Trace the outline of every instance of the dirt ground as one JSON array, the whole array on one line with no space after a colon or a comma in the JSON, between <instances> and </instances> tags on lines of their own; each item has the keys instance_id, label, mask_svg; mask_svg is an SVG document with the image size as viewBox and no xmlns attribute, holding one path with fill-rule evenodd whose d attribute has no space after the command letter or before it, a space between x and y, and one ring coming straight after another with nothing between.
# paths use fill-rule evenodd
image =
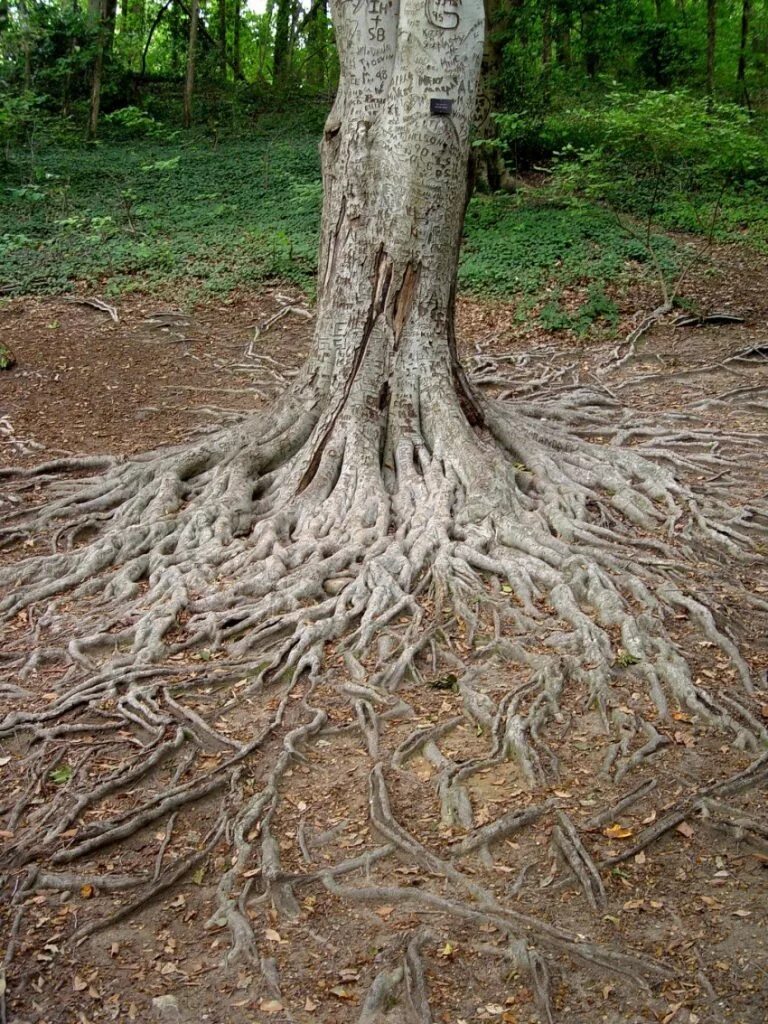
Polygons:
<instances>
[{"instance_id":1,"label":"dirt ground","mask_svg":"<svg viewBox=\"0 0 768 1024\"><path fill-rule=\"evenodd\" d=\"M196 855L211 824L214 803L205 797L175 822L158 818L117 846L99 849L69 888L42 886L30 900L4 907L0 949L16 946L5 973L5 1024L96 1024L103 1021L204 1021L213 1024L343 1024L359 1020L369 986L379 972L404 964L416 939L434 1023L587 1024L762 1024L768 1017L768 805L765 784L733 797L734 820L763 824L729 832L694 810L633 856L610 863L690 797L751 765L764 751L737 749L718 731L680 710L656 724L664 745L619 782L605 769L601 718L577 693L562 696L562 717L547 735L557 786L532 788L512 760L491 764L468 784L477 826L550 799L552 805L527 828L494 845L493 856L462 859L465 879L482 885L520 917L516 938L492 919L450 912L430 898L454 898L425 864L399 855L375 860L382 841L371 827L369 795L374 760L355 725L355 713L333 680L342 667L331 659L319 694L330 723L285 773L271 832L280 847L282 871L296 874L297 914L286 918L259 896L259 871L252 870L240 900L259 938L252 958L228 965L229 932L210 916L229 848L222 840L146 904L120 919L132 891L107 891L87 877L131 877ZM102 311L60 298L10 300L0 309L0 339L16 354L16 367L0 375L0 452L3 462L30 464L65 452L133 454L187 437L276 397L308 350L313 322L295 311L272 324L252 345L254 330L287 305L304 307L301 295L278 287L181 312L168 300L135 296L118 301L118 323ZM706 427L768 435L768 275L736 250L722 250L688 290L698 310L739 313L744 322L675 326L671 315L643 336L633 357L617 367L614 350L653 297L640 289L622 299L625 316L615 339L577 341L519 325L508 305L461 300L459 326L464 359L490 382L511 359L523 397L587 381L644 415L673 409ZM461 696L438 679L430 687L406 682L398 692L409 712L390 717L378 743L394 819L438 857L447 858L463 832L441 822L433 762L418 752L391 768L393 754L417 728L434 729L440 751L461 763L484 753L488 744L463 713ZM737 581L768 598L765 568L723 565L708 583L719 623L736 637L758 685L751 708L768 723L766 615L739 602ZM9 738L0 744L0 838L10 843L19 824L7 820L20 795L29 791L31 811L78 792L77 744L31 782L19 770L28 740ZM189 664L210 676L193 705L234 742L246 742L271 709L249 695L221 706L216 662L191 653ZM597 908L552 845L557 808L574 821L601 872L606 901ZM721 651L691 635L684 615L671 626L701 678L718 695L735 688L735 674ZM700 483L764 505L768 492L766 449L755 445L752 463ZM288 702L284 720L243 775L232 801L254 793L261 772L297 721L291 706L304 693L300 685ZM321 871L368 851L369 861L336 883L369 891L358 901L321 883ZM480 656L476 666L489 696L510 690L519 670ZM628 666L615 671L618 708L653 715ZM114 793L88 814L106 816L171 784L159 773L144 778L144 793ZM121 745L92 746L87 772L116 771L133 750L129 734ZM52 698L60 668L51 665L24 682L40 707ZM563 951L553 928L616 955L610 962ZM620 958L627 951L652 959L666 970L644 984ZM76 928L110 914L112 923L75 946L67 940ZM421 996L411 993L408 1012L393 1003L380 1020L411 1023ZM595 822L602 810L642 786L644 795L624 811ZM31 870L11 863L5 868L6 892L17 893ZM227 752L203 749L196 769L214 774ZM1 711L13 711L12 688L0 690ZM21 621L8 627L4 641L12 651ZM56 763L74 766L70 775L56 775Z\"/></svg>"}]
</instances>

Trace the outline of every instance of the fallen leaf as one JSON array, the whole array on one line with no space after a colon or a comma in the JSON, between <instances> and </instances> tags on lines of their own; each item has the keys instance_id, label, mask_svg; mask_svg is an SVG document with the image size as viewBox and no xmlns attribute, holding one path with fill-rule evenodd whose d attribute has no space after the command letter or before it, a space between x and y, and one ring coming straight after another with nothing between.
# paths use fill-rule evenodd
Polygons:
<instances>
[{"instance_id":1,"label":"fallen leaf","mask_svg":"<svg viewBox=\"0 0 768 1024\"><path fill-rule=\"evenodd\" d=\"M677 826L676 831L682 835L686 838L691 838L694 834L694 830L691 825L686 822L682 822Z\"/></svg>"},{"instance_id":2,"label":"fallen leaf","mask_svg":"<svg viewBox=\"0 0 768 1024\"><path fill-rule=\"evenodd\" d=\"M83 899L90 899L94 896L95 892L93 885L87 883L82 885L80 890L80 894Z\"/></svg>"},{"instance_id":3,"label":"fallen leaf","mask_svg":"<svg viewBox=\"0 0 768 1024\"><path fill-rule=\"evenodd\" d=\"M88 987L88 983L84 979L78 975L75 975L73 981L73 989L78 992L84 990Z\"/></svg>"},{"instance_id":4,"label":"fallen leaf","mask_svg":"<svg viewBox=\"0 0 768 1024\"><path fill-rule=\"evenodd\" d=\"M625 839L631 837L634 833L632 829L624 827L619 824L614 824L603 830L603 834L609 838L620 839Z\"/></svg>"},{"instance_id":5,"label":"fallen leaf","mask_svg":"<svg viewBox=\"0 0 768 1024\"><path fill-rule=\"evenodd\" d=\"M317 1008L318 1004L308 997L305 999L304 1010L310 1012L314 1011Z\"/></svg>"},{"instance_id":6,"label":"fallen leaf","mask_svg":"<svg viewBox=\"0 0 768 1024\"><path fill-rule=\"evenodd\" d=\"M279 943L283 941L280 935L276 930L272 929L265 929L265 937L268 941L275 942Z\"/></svg>"},{"instance_id":7,"label":"fallen leaf","mask_svg":"<svg viewBox=\"0 0 768 1024\"><path fill-rule=\"evenodd\" d=\"M259 1008L264 1012L271 1014L280 1013L283 1009L282 1003L274 999L269 1000L261 1000Z\"/></svg>"},{"instance_id":8,"label":"fallen leaf","mask_svg":"<svg viewBox=\"0 0 768 1024\"><path fill-rule=\"evenodd\" d=\"M342 986L335 986L329 989L329 992L337 998L341 1000L349 1001L354 999L354 996L346 989Z\"/></svg>"},{"instance_id":9,"label":"fallen leaf","mask_svg":"<svg viewBox=\"0 0 768 1024\"><path fill-rule=\"evenodd\" d=\"M389 905L383 905L375 910L375 913L379 916L385 919L389 917L394 911L394 907Z\"/></svg>"}]
</instances>

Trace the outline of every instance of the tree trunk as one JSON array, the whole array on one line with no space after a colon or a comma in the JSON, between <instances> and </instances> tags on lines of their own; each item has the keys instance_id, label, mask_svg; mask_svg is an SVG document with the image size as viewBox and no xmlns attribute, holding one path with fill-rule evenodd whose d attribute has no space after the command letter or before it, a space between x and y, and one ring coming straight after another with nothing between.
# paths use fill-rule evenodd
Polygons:
<instances>
[{"instance_id":1,"label":"tree trunk","mask_svg":"<svg viewBox=\"0 0 768 1024\"><path fill-rule=\"evenodd\" d=\"M711 98L714 94L715 53L716 51L716 27L717 17L716 0L707 0L707 38L706 61L706 93Z\"/></svg>"},{"instance_id":2,"label":"tree trunk","mask_svg":"<svg viewBox=\"0 0 768 1024\"><path fill-rule=\"evenodd\" d=\"M183 104L183 126L187 129L191 127L192 121L192 102L194 85L196 49L198 26L198 0L191 0L190 14L188 51Z\"/></svg>"},{"instance_id":3,"label":"tree trunk","mask_svg":"<svg viewBox=\"0 0 768 1024\"><path fill-rule=\"evenodd\" d=\"M545 68L548 68L551 63L552 57L552 0L546 0L542 5L542 62Z\"/></svg>"},{"instance_id":4,"label":"tree trunk","mask_svg":"<svg viewBox=\"0 0 768 1024\"><path fill-rule=\"evenodd\" d=\"M31 69L31 49L30 38L29 15L27 4L27 0L19 0L18 5L19 16L21 32L21 42L24 60L23 82L25 91L30 91L32 78Z\"/></svg>"},{"instance_id":5,"label":"tree trunk","mask_svg":"<svg viewBox=\"0 0 768 1024\"><path fill-rule=\"evenodd\" d=\"M571 67L572 59L571 32L571 13L570 8L559 11L556 24L557 26L557 52L558 62L560 66L567 69Z\"/></svg>"},{"instance_id":6,"label":"tree trunk","mask_svg":"<svg viewBox=\"0 0 768 1024\"><path fill-rule=\"evenodd\" d=\"M291 0L278 0L275 28L275 36L273 54L273 83L279 88L283 87L285 83L288 61L291 14ZM376 6L379 0L370 0Z\"/></svg>"},{"instance_id":7,"label":"tree trunk","mask_svg":"<svg viewBox=\"0 0 768 1024\"><path fill-rule=\"evenodd\" d=\"M737 72L737 82L739 86L740 98L743 102L748 102L748 95L746 87L746 53L749 34L751 7L750 0L743 0L742 4L740 38L739 54Z\"/></svg>"},{"instance_id":8,"label":"tree trunk","mask_svg":"<svg viewBox=\"0 0 768 1024\"><path fill-rule=\"evenodd\" d=\"M96 32L94 61L92 66L89 111L87 130L87 138L92 140L96 136L100 111L101 89L104 58L104 5L107 0L89 0L88 9L88 23L90 28Z\"/></svg>"},{"instance_id":9,"label":"tree trunk","mask_svg":"<svg viewBox=\"0 0 768 1024\"><path fill-rule=\"evenodd\" d=\"M327 0L315 0L304 21L303 28L305 32L307 55L305 69L306 82L316 91L321 91L325 88L327 73L328 20L328 7Z\"/></svg>"},{"instance_id":10,"label":"tree trunk","mask_svg":"<svg viewBox=\"0 0 768 1024\"><path fill-rule=\"evenodd\" d=\"M393 473L399 445L412 443L427 421L423 403L435 401L435 393L452 394L458 374L454 345L454 302L457 261L466 200L470 128L483 49L484 14L481 0L469 0L450 12L415 0L405 0L398 16L393 4L372 0L357 8L337 0L333 8L341 72L339 91L325 129L322 153L325 194L320 251L317 354L329 353L332 401L301 484L307 486L322 464L325 450L343 417L383 453L384 465Z\"/></svg>"},{"instance_id":11,"label":"tree trunk","mask_svg":"<svg viewBox=\"0 0 768 1024\"><path fill-rule=\"evenodd\" d=\"M227 70L227 9L226 0L218 0L218 42L220 49L220 67L222 75L226 78Z\"/></svg>"},{"instance_id":12,"label":"tree trunk","mask_svg":"<svg viewBox=\"0 0 768 1024\"><path fill-rule=\"evenodd\" d=\"M241 18L241 0L234 0L233 7L233 39L232 62L233 71L236 79L241 78L241 42L240 38Z\"/></svg>"},{"instance_id":13,"label":"tree trunk","mask_svg":"<svg viewBox=\"0 0 768 1024\"><path fill-rule=\"evenodd\" d=\"M94 139L97 133L101 102L101 94L105 57L111 50L114 38L117 4L117 0L90 0L88 11L89 24L96 30L95 53L91 76L91 86L87 138Z\"/></svg>"},{"instance_id":14,"label":"tree trunk","mask_svg":"<svg viewBox=\"0 0 768 1024\"><path fill-rule=\"evenodd\" d=\"M136 69L140 62L142 51L142 44L145 36L146 18L146 0L128 0L128 38L126 48L126 53L128 64L131 69Z\"/></svg>"}]
</instances>

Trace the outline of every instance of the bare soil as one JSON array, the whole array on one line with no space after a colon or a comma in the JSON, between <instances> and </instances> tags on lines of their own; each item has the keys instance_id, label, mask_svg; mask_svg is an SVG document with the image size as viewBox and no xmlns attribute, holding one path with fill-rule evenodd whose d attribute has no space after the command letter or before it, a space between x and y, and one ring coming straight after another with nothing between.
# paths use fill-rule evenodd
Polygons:
<instances>
[{"instance_id":1,"label":"bare soil","mask_svg":"<svg viewBox=\"0 0 768 1024\"><path fill-rule=\"evenodd\" d=\"M207 921L227 846L223 842L208 862L130 917L74 947L66 938L85 919L114 910L121 898L88 885L71 891L44 890L31 901L6 980L7 1024L95 1024L100 1021L337 1024L358 1020L367 988L380 970L398 964L414 928L428 927L422 951L433 1021L443 1024L484 1021L531 1024L548 1020L529 975L510 958L508 937L496 928L384 896L362 904L340 899L316 881L296 889L301 914L294 920L279 919L268 904L251 899L247 909L259 937L259 962L225 966L229 933ZM309 348L312 324L300 315L288 315L263 334L245 357L255 329L286 304L303 305L300 295L277 287L179 313L171 302L138 296L118 301L119 323L93 308L59 299L14 299L0 311L0 337L16 354L16 368L0 375L0 441L3 462L32 463L61 452L137 452L179 440L276 396ZM515 910L613 949L641 951L670 967L670 979L644 991L619 975L575 965L556 950L546 950L554 1020L570 1024L710 1024L763 1024L768 1014L768 846L724 834L694 814L637 855L602 872L608 905L596 913L565 864L550 851L554 820L549 813L524 832L494 846L492 861L469 858L462 869ZM768 355L768 271L737 250L725 250L692 280L689 293L702 311L729 309L744 315L744 323L674 328L670 316L642 337L634 357L615 369L613 349L636 321L632 309L655 304L646 290L623 298L626 314L616 339L583 342L519 326L510 306L467 300L459 305L464 357L533 354L545 373L564 371L549 387L588 379L642 410L689 409L698 402L742 388L741 399L701 407L701 425L764 433L768 430ZM721 734L681 713L656 725L669 744L625 779L625 792L654 779L654 793L604 825L589 826L589 818L616 800L614 785L601 771L600 718L577 695L562 695L562 720L548 738L559 767L557 787L543 792L527 785L513 761L490 767L469 784L477 825L549 798L576 822L595 862L609 859L683 798L751 764L756 754L728 748ZM316 870L380 845L371 831L367 793L372 759L354 726L354 714L332 684L333 660L321 698L336 732L304 749L304 757L286 771L277 814L271 823L286 872ZM416 717L391 719L380 740L383 763L415 728L458 719L439 741L442 750L464 761L488 744L462 716L461 698L449 687L404 685L400 692ZM440 857L461 833L441 824L430 762L419 756L405 762L390 792L394 819ZM100 873L135 874L151 869L162 847L169 859L195 850L210 823L204 800L169 838L165 827L148 827L98 861ZM732 626L755 677L765 682L768 657L765 617L735 602L735 571L725 564L710 589L722 623ZM431 880L421 865L392 856L376 868L376 885L417 891ZM9 741L0 748L0 803L7 808L29 782L18 771L24 744ZM244 698L218 724L233 740L246 740L269 708ZM689 655L703 680L725 686L732 671L719 650L697 640ZM617 670L616 691L627 710L655 716L628 670ZM765 459L736 484L739 498L764 502L768 488ZM764 787L733 798L744 815L768 824ZM479 663L488 694L507 692L515 681ZM59 670L42 669L29 685L44 703ZM33 802L45 806L62 785L49 775L38 787ZM214 662L211 689L200 693L199 711L207 713L217 700ZM754 593L768 596L768 584L758 565L747 579ZM114 770L127 750L104 745L104 766ZM295 857L299 830L311 852L311 867ZM768 690L761 690L759 712L768 722ZM279 991L267 981L272 959L279 975ZM6 942L14 925L9 910L1 930ZM221 762L222 752L206 752L211 769ZM520 937L537 941L537 930L521 927ZM405 1021L396 1005L383 1020Z\"/></svg>"}]
</instances>

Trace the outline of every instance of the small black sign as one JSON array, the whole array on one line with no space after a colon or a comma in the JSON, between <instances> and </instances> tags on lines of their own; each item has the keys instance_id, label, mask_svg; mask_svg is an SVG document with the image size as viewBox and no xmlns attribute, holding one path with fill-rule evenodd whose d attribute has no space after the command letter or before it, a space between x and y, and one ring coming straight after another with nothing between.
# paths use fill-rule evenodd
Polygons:
<instances>
[{"instance_id":1,"label":"small black sign","mask_svg":"<svg viewBox=\"0 0 768 1024\"><path fill-rule=\"evenodd\" d=\"M453 106L453 100L448 98L430 98L430 114L434 116L449 116L452 114Z\"/></svg>"}]
</instances>

